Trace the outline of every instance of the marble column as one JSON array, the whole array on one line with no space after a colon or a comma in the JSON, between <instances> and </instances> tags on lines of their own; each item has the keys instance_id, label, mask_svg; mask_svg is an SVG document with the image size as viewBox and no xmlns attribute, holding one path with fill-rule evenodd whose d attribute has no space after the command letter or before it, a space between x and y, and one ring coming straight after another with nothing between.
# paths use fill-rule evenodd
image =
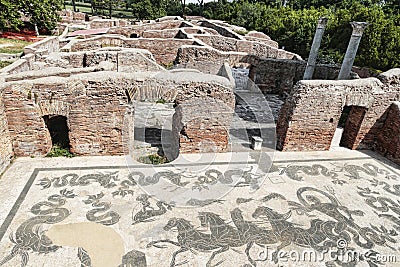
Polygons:
<instances>
[{"instance_id":1,"label":"marble column","mask_svg":"<svg viewBox=\"0 0 400 267\"><path fill-rule=\"evenodd\" d=\"M328 19L323 17L322 17L320 18L319 18L315 34L310 52L305 72L303 78L304 80L308 80L312 79L318 55L318 51L320 47L321 42Z\"/></svg>"},{"instance_id":2,"label":"marble column","mask_svg":"<svg viewBox=\"0 0 400 267\"><path fill-rule=\"evenodd\" d=\"M355 58L363 33L364 29L370 24L366 22L351 22L351 26L353 27L353 30L351 38L344 58L338 78L338 80L342 80L349 79L350 74Z\"/></svg>"}]
</instances>

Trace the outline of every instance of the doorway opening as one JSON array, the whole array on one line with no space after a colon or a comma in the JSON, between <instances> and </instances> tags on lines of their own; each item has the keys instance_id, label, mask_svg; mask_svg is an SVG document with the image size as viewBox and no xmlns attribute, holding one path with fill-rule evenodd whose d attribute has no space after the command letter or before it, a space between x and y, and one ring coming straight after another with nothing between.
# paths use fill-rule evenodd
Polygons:
<instances>
[{"instance_id":1,"label":"doorway opening","mask_svg":"<svg viewBox=\"0 0 400 267\"><path fill-rule=\"evenodd\" d=\"M358 145L357 137L363 121L366 113L368 109L364 107L358 106L345 106L342 111L342 112L334 138L332 142L332 147L336 146L338 146L350 149L356 149Z\"/></svg>"},{"instance_id":2,"label":"doorway opening","mask_svg":"<svg viewBox=\"0 0 400 267\"><path fill-rule=\"evenodd\" d=\"M65 116L57 115L44 115L43 118L47 128L49 131L51 138L53 147L58 147L69 151L70 149L69 130L68 126L67 119Z\"/></svg>"}]
</instances>

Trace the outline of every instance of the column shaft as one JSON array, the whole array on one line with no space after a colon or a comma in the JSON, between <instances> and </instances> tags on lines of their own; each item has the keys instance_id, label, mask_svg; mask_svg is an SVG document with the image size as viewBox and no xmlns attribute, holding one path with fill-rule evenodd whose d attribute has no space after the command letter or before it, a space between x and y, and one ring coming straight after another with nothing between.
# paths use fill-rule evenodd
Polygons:
<instances>
[{"instance_id":1,"label":"column shaft","mask_svg":"<svg viewBox=\"0 0 400 267\"><path fill-rule=\"evenodd\" d=\"M321 42L328 19L321 17L323 18L319 18L318 23L313 41L308 60L305 72L303 78L304 80L308 80L312 79L318 55L318 51L320 47Z\"/></svg>"}]
</instances>

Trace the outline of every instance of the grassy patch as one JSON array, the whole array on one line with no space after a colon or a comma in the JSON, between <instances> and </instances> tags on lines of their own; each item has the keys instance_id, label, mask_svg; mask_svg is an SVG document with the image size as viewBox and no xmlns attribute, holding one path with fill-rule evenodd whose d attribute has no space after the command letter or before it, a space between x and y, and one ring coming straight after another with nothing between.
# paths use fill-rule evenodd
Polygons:
<instances>
[{"instance_id":1,"label":"grassy patch","mask_svg":"<svg viewBox=\"0 0 400 267\"><path fill-rule=\"evenodd\" d=\"M166 157L161 156L157 154L151 154L149 155L140 157L138 160L140 162L146 164L158 165L167 163L169 162Z\"/></svg>"},{"instance_id":2,"label":"grassy patch","mask_svg":"<svg viewBox=\"0 0 400 267\"><path fill-rule=\"evenodd\" d=\"M57 145L54 145L51 150L46 156L47 157L65 157L70 158L74 157L74 154L73 154L67 149L61 147Z\"/></svg>"},{"instance_id":3,"label":"grassy patch","mask_svg":"<svg viewBox=\"0 0 400 267\"><path fill-rule=\"evenodd\" d=\"M32 44L32 42L30 42L19 40L10 39L4 38L0 38L0 49L0 53L4 53L17 54L23 52L23 48L28 45ZM10 44L10 46L1 47L1 46L5 44Z\"/></svg>"},{"instance_id":4,"label":"grassy patch","mask_svg":"<svg viewBox=\"0 0 400 267\"><path fill-rule=\"evenodd\" d=\"M167 103L166 102L166 100L162 99L160 99L156 101L156 103L163 104Z\"/></svg>"},{"instance_id":5,"label":"grassy patch","mask_svg":"<svg viewBox=\"0 0 400 267\"><path fill-rule=\"evenodd\" d=\"M171 62L167 63L161 63L161 64L165 69L169 70L173 68L174 66L174 62Z\"/></svg>"},{"instance_id":6,"label":"grassy patch","mask_svg":"<svg viewBox=\"0 0 400 267\"><path fill-rule=\"evenodd\" d=\"M246 30L234 30L234 32L236 32L238 34L243 36L247 34L249 32Z\"/></svg>"},{"instance_id":7,"label":"grassy patch","mask_svg":"<svg viewBox=\"0 0 400 267\"><path fill-rule=\"evenodd\" d=\"M0 69L1 69L13 63L12 61L0 61Z\"/></svg>"}]
</instances>

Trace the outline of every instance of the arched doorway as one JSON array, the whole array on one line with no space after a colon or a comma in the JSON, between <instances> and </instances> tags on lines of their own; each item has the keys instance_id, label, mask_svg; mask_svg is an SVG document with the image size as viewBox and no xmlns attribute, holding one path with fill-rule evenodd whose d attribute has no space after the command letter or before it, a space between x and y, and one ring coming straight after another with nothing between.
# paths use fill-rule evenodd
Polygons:
<instances>
[{"instance_id":1,"label":"arched doorway","mask_svg":"<svg viewBox=\"0 0 400 267\"><path fill-rule=\"evenodd\" d=\"M61 148L69 150L70 149L69 130L67 120L68 119L64 116L58 115L44 115L43 118L47 128L49 131L51 137L52 143L53 146L57 146Z\"/></svg>"}]
</instances>

